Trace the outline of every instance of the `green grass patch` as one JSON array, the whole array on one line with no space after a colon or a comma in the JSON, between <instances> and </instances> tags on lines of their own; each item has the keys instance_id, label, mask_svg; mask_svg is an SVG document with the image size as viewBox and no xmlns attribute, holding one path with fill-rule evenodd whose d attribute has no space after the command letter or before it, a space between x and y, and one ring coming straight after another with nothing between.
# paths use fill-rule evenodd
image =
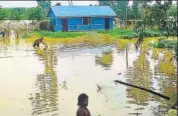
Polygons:
<instances>
[{"instance_id":1,"label":"green grass patch","mask_svg":"<svg viewBox=\"0 0 178 116\"><path fill-rule=\"evenodd\" d=\"M86 35L88 33L86 32L59 32L45 31L34 31L34 33L33 31L34 35L41 37L57 38L73 38Z\"/></svg>"},{"instance_id":2,"label":"green grass patch","mask_svg":"<svg viewBox=\"0 0 178 116\"><path fill-rule=\"evenodd\" d=\"M173 50L175 54L174 57L178 62L178 53L177 49L178 45L177 47L178 42L177 44L178 41L176 40L170 40L162 39L157 42L152 44L153 47L158 48L168 49Z\"/></svg>"},{"instance_id":3,"label":"green grass patch","mask_svg":"<svg viewBox=\"0 0 178 116\"><path fill-rule=\"evenodd\" d=\"M23 32L22 38L25 39L26 39L32 36L32 33L28 32L24 33Z\"/></svg>"},{"instance_id":4,"label":"green grass patch","mask_svg":"<svg viewBox=\"0 0 178 116\"><path fill-rule=\"evenodd\" d=\"M111 30L107 30L97 31L98 33L103 34L108 34L114 37L117 37L125 39L130 39L136 37L136 33L135 32L131 30L121 29L113 29Z\"/></svg>"},{"instance_id":5,"label":"green grass patch","mask_svg":"<svg viewBox=\"0 0 178 116\"><path fill-rule=\"evenodd\" d=\"M163 36L167 36L167 34L164 30L164 32L160 32L159 30L146 30L145 32L145 36L148 37L156 37Z\"/></svg>"},{"instance_id":6,"label":"green grass patch","mask_svg":"<svg viewBox=\"0 0 178 116\"><path fill-rule=\"evenodd\" d=\"M134 30L124 29L118 29L120 28L116 29L108 30L97 31L98 33L103 34L108 34L114 37L125 39L130 39L138 37L138 35L135 31L134 33ZM156 37L163 36L167 36L167 32L161 32L158 30L146 30L144 34L145 37ZM170 34L170 36L174 36L172 35Z\"/></svg>"},{"instance_id":7,"label":"green grass patch","mask_svg":"<svg viewBox=\"0 0 178 116\"><path fill-rule=\"evenodd\" d=\"M88 32L59 32L45 31L35 30L37 31L33 31L32 34L25 35L25 37L28 37L28 35L36 35L38 37L43 37L41 36L52 38L73 38L83 36L88 34ZM138 34L132 30L126 29L122 29L116 28L118 29L107 30L103 30L97 31L97 33L102 34L107 34L111 36L116 38L127 39L137 38L138 36ZM168 34L165 32L161 33L160 31L156 30L146 30L144 34L145 37L154 37L165 36Z\"/></svg>"},{"instance_id":8,"label":"green grass patch","mask_svg":"<svg viewBox=\"0 0 178 116\"><path fill-rule=\"evenodd\" d=\"M152 45L157 48L162 48L175 49L177 46L177 40L166 40L162 39L164 40L160 40Z\"/></svg>"}]
</instances>

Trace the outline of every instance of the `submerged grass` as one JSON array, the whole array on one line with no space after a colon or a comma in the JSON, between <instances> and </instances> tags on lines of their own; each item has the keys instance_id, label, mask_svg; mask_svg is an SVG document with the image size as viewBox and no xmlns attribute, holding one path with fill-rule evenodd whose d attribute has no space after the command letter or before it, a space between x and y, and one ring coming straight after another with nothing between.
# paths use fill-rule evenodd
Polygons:
<instances>
[{"instance_id":1,"label":"submerged grass","mask_svg":"<svg viewBox=\"0 0 178 116\"><path fill-rule=\"evenodd\" d=\"M100 38L95 37L91 37L87 35L83 36L81 36L73 38L71 37L65 38L61 38L57 39L59 38L53 39L55 38L43 36L44 38L44 42L48 44L48 45L63 44L75 44L79 43L92 44L111 44L115 41L111 39L110 38L110 37L106 35L107 36L99 36ZM31 37L25 40L27 42L25 43L32 44L39 36L37 35L33 35L33 37Z\"/></svg>"}]
</instances>

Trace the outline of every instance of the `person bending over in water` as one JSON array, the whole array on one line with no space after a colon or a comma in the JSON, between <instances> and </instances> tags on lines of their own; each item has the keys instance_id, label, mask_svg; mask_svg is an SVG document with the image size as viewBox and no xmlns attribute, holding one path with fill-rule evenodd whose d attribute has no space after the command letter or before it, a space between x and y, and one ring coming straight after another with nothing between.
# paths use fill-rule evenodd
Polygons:
<instances>
[{"instance_id":1,"label":"person bending over in water","mask_svg":"<svg viewBox=\"0 0 178 116\"><path fill-rule=\"evenodd\" d=\"M42 38L36 39L34 42L33 47L37 47L35 46L39 47L40 43L42 43L46 46L44 47L47 47L47 44L43 42L43 36Z\"/></svg>"},{"instance_id":2,"label":"person bending over in water","mask_svg":"<svg viewBox=\"0 0 178 116\"><path fill-rule=\"evenodd\" d=\"M83 93L79 95L78 98L78 104L79 108L78 108L76 116L91 116L89 111L86 106L88 106L88 96L84 93Z\"/></svg>"}]
</instances>

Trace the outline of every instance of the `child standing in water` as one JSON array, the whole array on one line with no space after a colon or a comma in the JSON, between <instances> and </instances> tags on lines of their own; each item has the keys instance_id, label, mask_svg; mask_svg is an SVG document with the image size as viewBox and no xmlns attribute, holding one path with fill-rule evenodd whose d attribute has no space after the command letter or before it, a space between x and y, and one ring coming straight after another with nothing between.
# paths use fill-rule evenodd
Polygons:
<instances>
[{"instance_id":1,"label":"child standing in water","mask_svg":"<svg viewBox=\"0 0 178 116\"><path fill-rule=\"evenodd\" d=\"M84 93L83 93L79 95L78 98L78 105L79 107L77 111L77 115L75 116L91 116L89 110L87 109L88 103L88 96Z\"/></svg>"}]
</instances>

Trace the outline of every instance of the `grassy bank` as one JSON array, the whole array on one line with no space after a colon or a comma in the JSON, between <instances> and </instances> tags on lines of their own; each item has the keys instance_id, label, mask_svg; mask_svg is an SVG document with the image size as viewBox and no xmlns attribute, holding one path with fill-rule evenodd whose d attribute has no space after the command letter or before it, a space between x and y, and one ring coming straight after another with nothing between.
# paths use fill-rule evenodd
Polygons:
<instances>
[{"instance_id":1,"label":"grassy bank","mask_svg":"<svg viewBox=\"0 0 178 116\"><path fill-rule=\"evenodd\" d=\"M136 33L135 32L131 30L121 29L111 29L113 30L108 30L96 31L100 34L107 34L114 37L121 38L126 38L130 39L136 37Z\"/></svg>"},{"instance_id":2,"label":"grassy bank","mask_svg":"<svg viewBox=\"0 0 178 116\"><path fill-rule=\"evenodd\" d=\"M60 32L44 31L34 31L30 33L29 33L26 35L24 36L27 37L34 35L37 37L43 37L41 36L52 38L73 38L86 35L89 32ZM100 34L107 34L113 37L121 38L125 39L129 39L137 37L137 35L133 30L123 29L111 29L113 30L108 30L96 31ZM166 35L166 33L162 34L159 33L161 32L154 30L147 30L146 33L146 35L144 36L149 37L154 37Z\"/></svg>"},{"instance_id":3,"label":"grassy bank","mask_svg":"<svg viewBox=\"0 0 178 116\"><path fill-rule=\"evenodd\" d=\"M35 31L30 34L31 35L32 35L36 37L41 37L56 38L74 38L86 35L88 33L86 32L59 32L45 31Z\"/></svg>"},{"instance_id":4,"label":"grassy bank","mask_svg":"<svg viewBox=\"0 0 178 116\"><path fill-rule=\"evenodd\" d=\"M178 61L178 55L177 46L178 48L177 43L178 45L177 40L170 40L166 39L168 40L164 39L163 40L159 40L155 43L153 43L153 47L158 48L168 49L173 50L175 54L174 58Z\"/></svg>"},{"instance_id":5,"label":"grassy bank","mask_svg":"<svg viewBox=\"0 0 178 116\"><path fill-rule=\"evenodd\" d=\"M113 30L110 30L96 31L101 34L109 34L109 35L114 37L126 39L130 39L138 37L138 34L133 31L135 30L121 29L111 29ZM160 31L156 30L146 30L145 33L145 35L143 36L148 37L156 37L163 36L167 36L167 33L165 32L161 33ZM174 35L169 35L172 36Z\"/></svg>"},{"instance_id":6,"label":"grassy bank","mask_svg":"<svg viewBox=\"0 0 178 116\"><path fill-rule=\"evenodd\" d=\"M40 37L44 36L42 37L55 38L76 38L82 36L84 36L88 34L88 32L60 32L44 31L34 31L30 33L29 32L26 36L25 34L25 38L27 38L35 35L36 37ZM138 36L139 35L132 30L126 29L113 29L111 30L101 30L96 32L101 35L102 35L102 34L111 36L111 37L124 39L128 39L137 38ZM168 34L165 32L161 33L160 31L156 30L147 30L146 32L145 30L145 35L143 36L148 37L154 37L165 36Z\"/></svg>"}]
</instances>

